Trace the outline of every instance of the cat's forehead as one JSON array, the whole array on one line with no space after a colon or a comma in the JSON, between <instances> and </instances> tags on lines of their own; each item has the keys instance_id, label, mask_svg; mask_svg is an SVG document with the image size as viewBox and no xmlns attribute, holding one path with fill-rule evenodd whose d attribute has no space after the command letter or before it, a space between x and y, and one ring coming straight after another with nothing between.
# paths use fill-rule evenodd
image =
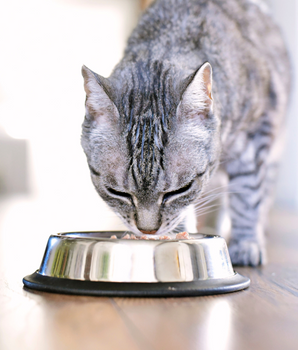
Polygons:
<instances>
[{"instance_id":1,"label":"cat's forehead","mask_svg":"<svg viewBox=\"0 0 298 350\"><path fill-rule=\"evenodd\" d=\"M132 81L128 89L123 93L120 108L120 113L123 123L123 134L125 138L130 160L129 169L140 188L156 186L159 181L160 174L164 171L164 151L167 145L168 139L168 133L171 126L171 119L177 103L172 92L173 88L171 82L167 79L168 71L163 72L160 66L160 75L156 74L153 76L143 75L139 72L134 72Z\"/></svg>"}]
</instances>

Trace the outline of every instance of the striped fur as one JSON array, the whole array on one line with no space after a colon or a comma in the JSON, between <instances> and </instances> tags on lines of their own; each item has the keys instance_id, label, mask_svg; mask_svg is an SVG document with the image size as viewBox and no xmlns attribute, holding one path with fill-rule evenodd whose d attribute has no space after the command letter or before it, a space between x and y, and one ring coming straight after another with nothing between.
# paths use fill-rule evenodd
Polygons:
<instances>
[{"instance_id":1,"label":"striped fur","mask_svg":"<svg viewBox=\"0 0 298 350\"><path fill-rule=\"evenodd\" d=\"M164 155L164 149L166 145L170 119L173 114L176 102L173 98L173 85L171 79L170 68L164 67L162 62L154 61L148 66L143 62L138 62L130 77L131 81L126 85L134 87L122 94L119 109L123 119L123 132L126 138L129 151L130 161L129 167L134 177L139 188L150 187L156 185L160 173L160 169L163 169Z\"/></svg>"},{"instance_id":2,"label":"striped fur","mask_svg":"<svg viewBox=\"0 0 298 350\"><path fill-rule=\"evenodd\" d=\"M290 80L288 56L278 29L259 2L250 0L157 0L144 14L128 41L124 56L107 80L84 67L86 98L86 117L83 124L82 145L86 154L94 185L99 194L124 221L131 231L138 235L145 231L156 235L169 233L179 225L187 213L202 213L201 204L212 199L206 190L210 179L216 175L219 164L221 171L225 172L229 183L229 211L231 219L231 232L230 253L233 263L254 266L265 262L264 232L280 150L281 133L290 87Z\"/></svg>"}]
</instances>

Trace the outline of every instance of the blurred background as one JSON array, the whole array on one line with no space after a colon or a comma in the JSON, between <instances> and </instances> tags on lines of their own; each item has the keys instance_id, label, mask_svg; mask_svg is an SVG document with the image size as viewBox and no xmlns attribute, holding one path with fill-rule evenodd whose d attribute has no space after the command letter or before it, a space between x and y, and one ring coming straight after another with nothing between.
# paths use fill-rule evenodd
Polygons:
<instances>
[{"instance_id":1,"label":"blurred background","mask_svg":"<svg viewBox=\"0 0 298 350\"><path fill-rule=\"evenodd\" d=\"M104 76L108 76L122 56L127 38L136 24L141 11L149 1L131 0L14 0L7 1L1 0L0 17L0 40L1 54L0 77L0 231L4 232L0 242L4 247L6 238L24 232L22 243L26 245L26 231L30 230L35 236L39 260L47 238L50 234L66 231L86 230L125 229L121 222L106 206L99 197L92 186L85 157L80 145L81 124L83 120L85 94L80 70L83 64ZM280 172L276 195L275 206L281 210L298 212L298 139L296 135L298 128L298 102L296 98L297 75L293 72L294 87L287 121L288 131L282 165ZM294 65L297 61L298 28L297 24L298 10L298 0L267 0L267 4L274 18L281 26Z\"/></svg>"}]
</instances>

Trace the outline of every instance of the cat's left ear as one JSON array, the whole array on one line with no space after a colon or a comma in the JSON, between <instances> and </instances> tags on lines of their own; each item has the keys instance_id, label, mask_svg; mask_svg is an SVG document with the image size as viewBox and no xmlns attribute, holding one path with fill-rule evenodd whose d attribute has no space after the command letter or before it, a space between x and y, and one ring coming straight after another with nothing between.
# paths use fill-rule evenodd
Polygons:
<instances>
[{"instance_id":1,"label":"cat's left ear","mask_svg":"<svg viewBox=\"0 0 298 350\"><path fill-rule=\"evenodd\" d=\"M110 125L116 122L119 118L119 114L117 109L115 105L111 99L109 95L109 89L112 89L109 85L109 81L95 73L85 66L82 66L82 74L84 78L84 86L86 94L86 117L87 119L95 122L100 125Z\"/></svg>"},{"instance_id":2,"label":"cat's left ear","mask_svg":"<svg viewBox=\"0 0 298 350\"><path fill-rule=\"evenodd\" d=\"M188 113L194 117L196 114L207 117L209 112L212 112L213 107L212 88L212 68L209 62L206 62L193 74L187 79L187 85L182 95L180 103L178 108L183 110L183 114Z\"/></svg>"}]
</instances>

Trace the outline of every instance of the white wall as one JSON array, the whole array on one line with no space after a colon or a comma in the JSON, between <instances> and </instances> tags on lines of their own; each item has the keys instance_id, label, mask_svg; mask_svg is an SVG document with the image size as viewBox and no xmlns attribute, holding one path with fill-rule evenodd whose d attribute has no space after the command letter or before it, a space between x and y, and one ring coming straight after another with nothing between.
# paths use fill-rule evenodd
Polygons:
<instances>
[{"instance_id":1,"label":"white wall","mask_svg":"<svg viewBox=\"0 0 298 350\"><path fill-rule=\"evenodd\" d=\"M267 0L273 16L282 29L288 48L291 58L293 71L292 76L293 88L288 116L287 127L287 135L284 153L279 176L279 180L277 190L276 202L277 206L292 210L298 210L298 135L298 101L297 97L298 79L297 69L298 57L298 0Z\"/></svg>"},{"instance_id":2,"label":"white wall","mask_svg":"<svg viewBox=\"0 0 298 350\"><path fill-rule=\"evenodd\" d=\"M12 137L27 139L29 143L31 188L48 215L44 215L47 221L54 219L61 224L57 231L65 230L122 228L122 224L104 205L92 186L86 160L80 145L81 124L83 120L85 95L81 73L81 65L86 65L103 76L108 76L115 65L121 58L126 40L136 23L140 6L137 0L13 0L7 1L1 0L0 5L0 45L1 49L0 82L0 126Z\"/></svg>"}]
</instances>

